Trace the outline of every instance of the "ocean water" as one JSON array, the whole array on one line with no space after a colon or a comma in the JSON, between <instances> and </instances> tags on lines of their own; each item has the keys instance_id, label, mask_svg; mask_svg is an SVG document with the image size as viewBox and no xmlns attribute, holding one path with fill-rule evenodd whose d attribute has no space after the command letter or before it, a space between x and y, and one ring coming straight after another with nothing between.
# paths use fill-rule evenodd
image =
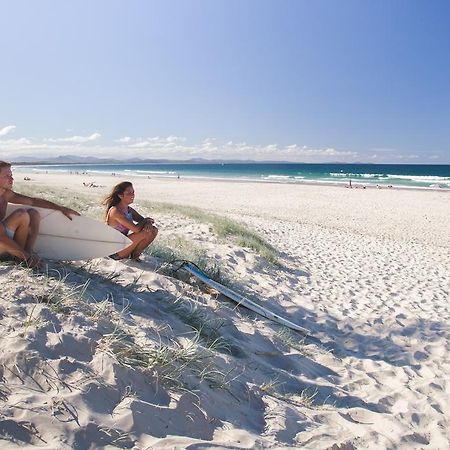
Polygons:
<instances>
[{"instance_id":1,"label":"ocean water","mask_svg":"<svg viewBox=\"0 0 450 450\"><path fill-rule=\"evenodd\" d=\"M95 174L109 174L114 173L124 179L128 176L149 177L173 177L210 178L265 181L270 182L295 183L307 182L311 183L346 184L351 180L353 185L361 186L366 185L392 186L422 188L437 188L450 189L450 165L434 165L342 164L251 163L213 163L201 164L179 163L147 163L145 164L81 164L59 165L43 165L27 166L26 170L57 172L73 172Z\"/></svg>"}]
</instances>

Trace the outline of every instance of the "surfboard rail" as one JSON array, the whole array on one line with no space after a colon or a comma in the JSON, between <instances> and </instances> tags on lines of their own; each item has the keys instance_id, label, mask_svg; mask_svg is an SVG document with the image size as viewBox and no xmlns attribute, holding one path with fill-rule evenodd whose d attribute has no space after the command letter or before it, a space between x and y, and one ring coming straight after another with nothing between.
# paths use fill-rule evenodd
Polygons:
<instances>
[{"instance_id":1,"label":"surfboard rail","mask_svg":"<svg viewBox=\"0 0 450 450\"><path fill-rule=\"evenodd\" d=\"M181 267L201 281L232 300L236 302L239 306L243 306L252 311L272 321L304 334L309 334L308 330L273 312L247 298L225 286L210 278L196 266L188 262Z\"/></svg>"}]
</instances>

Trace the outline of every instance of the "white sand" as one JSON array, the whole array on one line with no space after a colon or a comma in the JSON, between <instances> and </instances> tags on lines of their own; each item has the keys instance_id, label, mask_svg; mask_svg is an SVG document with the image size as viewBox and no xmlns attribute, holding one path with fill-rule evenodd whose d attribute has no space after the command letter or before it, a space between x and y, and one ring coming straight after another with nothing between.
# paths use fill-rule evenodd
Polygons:
<instances>
[{"instance_id":1,"label":"white sand","mask_svg":"<svg viewBox=\"0 0 450 450\"><path fill-rule=\"evenodd\" d=\"M267 264L251 250L218 240L207 226L174 215L157 217L161 236L182 235L203 248L219 262L236 287L257 302L311 330L304 346L282 344L278 326L235 306L212 291L205 292L188 283L156 273L157 261L150 259L142 265L99 259L84 267L51 263L51 268L69 276L62 282L52 270L50 279L10 265L0 265L1 299L0 397L2 404L0 426L1 448L16 448L17 444L31 444L45 448L274 448L288 446L318 449L403 448L447 449L450 445L450 336L449 313L450 271L449 192L382 189L348 189L336 187L164 179L134 179L137 198L195 206L244 222L281 251L282 268ZM122 367L106 350L111 348L111 323L118 323L141 347L149 350L176 340L178 346L202 351L202 344L192 343L193 331L185 322L195 305L210 326L222 321L218 331L229 347L206 355L197 369L189 364L180 373L187 392L168 385L159 367L146 369ZM30 174L29 186L50 185L95 196L105 192L120 178L91 176ZM77 306L71 313L35 301L52 292L55 298L68 298L70 283L81 284L91 279L87 293L97 300L113 298L106 310L94 316ZM85 188L82 182L94 182L102 188ZM221 382L215 370L229 374ZM130 309L119 316L125 302ZM298 344L302 336L290 333ZM207 367L200 382L198 372Z\"/></svg>"}]
</instances>

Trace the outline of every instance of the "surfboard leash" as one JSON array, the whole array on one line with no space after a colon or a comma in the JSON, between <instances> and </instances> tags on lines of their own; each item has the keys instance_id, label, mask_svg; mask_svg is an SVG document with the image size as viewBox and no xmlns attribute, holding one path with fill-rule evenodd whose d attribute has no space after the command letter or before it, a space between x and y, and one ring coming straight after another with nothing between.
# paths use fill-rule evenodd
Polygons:
<instances>
[{"instance_id":1,"label":"surfboard leash","mask_svg":"<svg viewBox=\"0 0 450 450\"><path fill-rule=\"evenodd\" d=\"M169 264L174 265L175 263L179 263L178 267L173 269L174 271L175 272L176 272L184 267L185 265L190 264L195 267L199 270L203 272L203 271L198 265L191 261L183 259L176 259L171 261L170 260Z\"/></svg>"}]
</instances>

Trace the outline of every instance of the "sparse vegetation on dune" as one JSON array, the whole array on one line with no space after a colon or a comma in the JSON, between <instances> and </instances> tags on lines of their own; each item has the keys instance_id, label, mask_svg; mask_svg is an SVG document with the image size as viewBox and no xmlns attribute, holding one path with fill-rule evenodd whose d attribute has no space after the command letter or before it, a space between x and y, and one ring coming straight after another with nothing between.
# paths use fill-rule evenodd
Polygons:
<instances>
[{"instance_id":1,"label":"sparse vegetation on dune","mask_svg":"<svg viewBox=\"0 0 450 450\"><path fill-rule=\"evenodd\" d=\"M160 213L181 215L194 220L200 223L206 223L211 225L214 232L219 238L226 239L233 239L236 245L243 247L251 248L270 262L274 263L278 263L278 251L264 239L255 232L244 225L234 220L208 212L196 207L154 202L143 202L142 204L156 213Z\"/></svg>"},{"instance_id":2,"label":"sparse vegetation on dune","mask_svg":"<svg viewBox=\"0 0 450 450\"><path fill-rule=\"evenodd\" d=\"M277 250L257 233L246 226L234 220L205 211L199 208L174 204L143 201L138 203L143 211L156 217L163 215L172 215L185 217L199 223L209 224L213 233L221 239L226 241L230 240L235 245L252 249L268 261L275 264L279 263ZM93 218L101 220L103 215L103 210L100 205L101 195L94 193L88 195L70 192L66 190L41 186L37 188L20 182L17 190L27 195L40 196L65 205ZM181 239L175 238L167 242L164 249L160 243L158 251L161 256L169 258L171 253L182 257L186 249L186 243ZM204 268L205 264L201 262L199 258L195 257L195 263Z\"/></svg>"},{"instance_id":3,"label":"sparse vegetation on dune","mask_svg":"<svg viewBox=\"0 0 450 450\"><path fill-rule=\"evenodd\" d=\"M18 182L20 183L15 183L15 190L25 195L43 198L73 209L87 216L101 221L103 217L103 208L100 203L102 197L97 193L92 193L88 195L71 191L68 189L55 188L42 185L37 186Z\"/></svg>"},{"instance_id":4,"label":"sparse vegetation on dune","mask_svg":"<svg viewBox=\"0 0 450 450\"><path fill-rule=\"evenodd\" d=\"M159 262L158 272L163 274L180 278L181 275L178 270L185 260L191 262L196 265L212 279L225 285L231 284L231 281L224 273L219 262L212 258L208 257L207 252L200 246L180 235L176 235L171 237L163 237L146 249L146 254L153 257L158 258Z\"/></svg>"},{"instance_id":5,"label":"sparse vegetation on dune","mask_svg":"<svg viewBox=\"0 0 450 450\"><path fill-rule=\"evenodd\" d=\"M228 425L231 411L239 411L231 427L259 437L264 436L264 424L271 419L273 402L300 410L317 408L326 401L337 401L331 387L321 394L321 385L312 381L305 382L293 354L305 359L313 357L315 348L296 334L245 312L218 300L216 293L185 283L189 278L174 272L184 260L192 261L212 278L224 284L235 283L226 278L217 260L209 255L210 246L217 245L217 238L232 238L227 247L236 259L245 253L234 249L239 240L253 240L264 247L264 241L238 223L191 208L163 205L156 211L147 204L148 215L177 217L174 229L183 228L185 220L196 220L213 228L213 234L163 235L147 250L148 259L157 263L156 271L146 271L132 264L99 260L84 263L62 264L53 263L45 273L36 273L24 267L0 262L0 276L7 280L2 287L1 298L8 302L9 326L0 330L0 338L6 342L19 336L22 340L14 372L4 376L5 389L0 389L6 399L20 385L31 391L36 382L45 385L45 375L52 370L56 373L50 388L43 389L44 399L26 396L31 413L26 417L32 424L38 401L40 421L53 423L60 410L75 417L68 426L81 427L84 423L77 412L91 408L94 412L89 420L97 427L101 439L95 444L116 445L123 437L129 449L138 442L143 432L137 425L127 429L119 427L121 415L141 410L141 405L157 405L144 414L159 418L168 434L193 437L211 441L215 430ZM102 218L98 198L61 191L50 195L52 189L40 188L28 193L49 198L84 212L87 207L92 217ZM160 432L150 420L143 433L158 436ZM91 405L97 400L106 402L104 414ZM182 423L186 430L195 429L196 436L174 427L170 423ZM9 356L0 354L0 367L10 364ZM241 413L246 425L239 423ZM139 414L131 421L138 423ZM176 274L176 279L164 276ZM13 407L5 413L12 415Z\"/></svg>"},{"instance_id":6,"label":"sparse vegetation on dune","mask_svg":"<svg viewBox=\"0 0 450 450\"><path fill-rule=\"evenodd\" d=\"M154 302L151 292L142 293L142 284L138 279L133 286L123 283L124 287L106 273L101 277L102 271L93 269L91 278L86 266L77 271L76 267L64 266L60 269L51 269L44 273L39 273L7 263L0 263L0 271L11 275L2 290L2 297L13 305L10 319L14 324L14 332L25 337L32 349L37 339L42 339L43 333L57 333L61 347L74 332L73 325L77 324L78 333L83 335L85 350L92 355L83 357L85 361L95 360L96 356L103 354L126 370L141 371L143 377L148 377L169 392L191 392L197 397L200 405L202 395L198 389L204 382L211 389L222 390L236 400L243 386L264 379L256 370L238 370L244 360L252 367L251 354L244 352L236 339L237 331L230 319L217 313L220 309L210 307L197 295L204 295L190 288L175 297L168 293L163 303L159 299L153 307L164 311L165 321L170 327L158 325L149 315L145 317L134 306L139 291L139 301ZM86 380L94 380L101 385L108 384L90 365L80 362L79 368ZM285 396L270 383L261 382L260 396L268 395L291 402L289 395ZM110 290L127 297L126 302L116 303ZM62 374L60 389L64 391L64 387L68 382ZM140 324L143 320L149 320L144 333ZM307 397L303 397L302 405L310 407ZM8 333L3 330L2 339L8 339ZM136 322L137 315L141 315L140 322ZM99 289L103 291L103 299L99 294ZM274 341L280 337L274 334ZM230 327L235 330L230 334ZM60 357L64 357L63 349Z\"/></svg>"}]
</instances>

